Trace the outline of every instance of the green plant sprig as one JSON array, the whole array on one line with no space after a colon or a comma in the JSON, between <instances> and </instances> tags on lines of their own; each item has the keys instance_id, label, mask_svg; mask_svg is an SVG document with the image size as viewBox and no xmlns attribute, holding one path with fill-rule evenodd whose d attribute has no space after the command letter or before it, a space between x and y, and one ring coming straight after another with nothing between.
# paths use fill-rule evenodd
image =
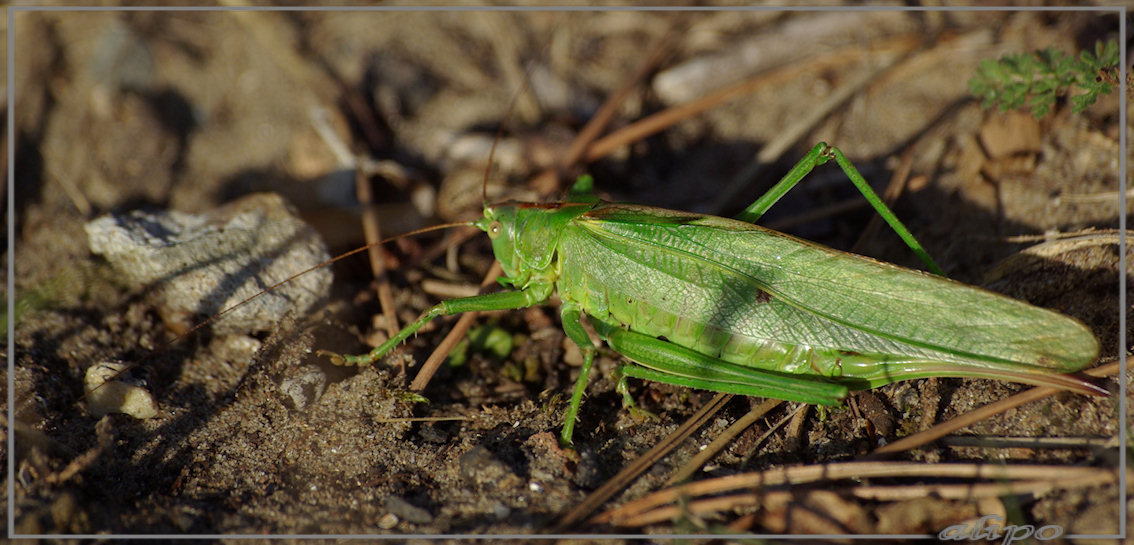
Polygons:
<instances>
[{"instance_id":1,"label":"green plant sprig","mask_svg":"<svg viewBox=\"0 0 1134 545\"><path fill-rule=\"evenodd\" d=\"M976 75L968 81L973 95L983 98L982 107L986 109L996 104L1001 111L1028 107L1037 119L1046 116L1054 107L1058 96L1069 95L1073 113L1079 113L1095 102L1100 94L1109 94L1118 81L1116 73L1119 57L1117 41L1097 42L1093 52L1084 50L1077 58L1052 47L1032 53L1007 55L998 60L986 59L981 62Z\"/></svg>"}]
</instances>

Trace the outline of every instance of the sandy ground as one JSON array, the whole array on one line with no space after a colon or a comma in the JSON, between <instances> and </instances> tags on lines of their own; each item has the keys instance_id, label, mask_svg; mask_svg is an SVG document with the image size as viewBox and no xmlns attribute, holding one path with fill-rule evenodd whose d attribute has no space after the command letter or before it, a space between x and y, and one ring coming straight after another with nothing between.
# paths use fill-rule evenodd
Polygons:
<instances>
[{"instance_id":1,"label":"sandy ground","mask_svg":"<svg viewBox=\"0 0 1134 545\"><path fill-rule=\"evenodd\" d=\"M805 14L801 13L21 13L15 18L16 68L16 141L15 295L21 306L14 339L15 453L15 533L453 534L546 532L559 516L672 431L714 394L633 380L630 392L657 419L637 420L622 408L612 375L618 354L602 351L583 406L572 452L555 441L579 361L564 340L555 306L483 316L514 338L508 358L473 353L462 367L443 366L417 401L406 392L410 378L455 320L445 318L412 339L402 354L361 370L333 368L311 351L365 352L383 323L365 257L340 261L327 306L239 335L176 335L203 317L170 316L149 287L129 286L88 248L83 225L99 215L141 208L201 213L254 192L278 192L339 252L364 244L352 183L356 172L332 146L381 163L371 181L383 234L477 216L487 151L513 97L520 95L496 154L489 198L555 201L563 191L539 192L525 182L562 156L575 133L667 34L675 51L617 109L615 128L756 74L760 77L742 96L567 174L591 172L606 199L728 216L753 199L819 140L839 145L880 192L897 171L910 171L895 210L951 277L1047 307L1085 322L1102 344L1101 365L1118 355L1118 95L1074 116L1065 105L1041 121L982 110L965 85L981 59L1051 46L1074 52L1118 36L1115 17L1088 13ZM576 532L935 533L949 525L999 511L1018 524L1055 524L1074 534L1112 534L1124 496L1115 482L975 500L944 499L916 491L945 480L926 477L836 483L906 486L916 498L883 501L821 492L840 489L830 483L793 486L793 501L675 517L644 527L574 525ZM797 406L785 403L735 438L694 479L793 466L852 461L887 443L1027 388L986 380L909 380L859 396L859 409L812 410L758 441ZM975 447L940 441L899 455L896 459L927 463L1045 464L1054 480L1064 466L1114 467L1119 455L1116 399L1059 394L969 426L954 435L979 438ZM385 250L397 315L402 325L439 299L478 283L493 260L483 235L445 253L441 234L401 241ZM861 200L836 168L824 166L761 222L836 248L850 249L873 215L865 206L799 223L800 214ZM82 388L87 368L105 359L136 363L129 375L157 398L157 417L91 416ZM736 398L685 443L610 500L608 508L652 491L760 399ZM856 80L864 85L787 142L786 151L721 207L725 187L751 161ZM854 251L912 268L919 262L890 231L881 228ZM1005 438L1071 438L1054 446L1005 446ZM1023 254L1049 234L1090 231L1074 242L1054 241ZM323 385L292 395L281 386L296 381ZM1099 382L1117 392L1117 378Z\"/></svg>"}]
</instances>

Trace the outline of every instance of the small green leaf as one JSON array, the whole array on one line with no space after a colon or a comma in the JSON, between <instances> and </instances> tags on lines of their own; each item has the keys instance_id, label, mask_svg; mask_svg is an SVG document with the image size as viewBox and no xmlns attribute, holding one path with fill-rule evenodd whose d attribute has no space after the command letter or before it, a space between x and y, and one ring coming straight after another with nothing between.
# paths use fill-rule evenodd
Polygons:
<instances>
[{"instance_id":1,"label":"small green leaf","mask_svg":"<svg viewBox=\"0 0 1134 545\"><path fill-rule=\"evenodd\" d=\"M399 391L395 394L398 399L406 402L415 403L429 403L428 399L422 395L415 392L405 391Z\"/></svg>"},{"instance_id":2,"label":"small green leaf","mask_svg":"<svg viewBox=\"0 0 1134 545\"><path fill-rule=\"evenodd\" d=\"M514 345L512 337L506 330L497 326L486 325L471 329L464 339L458 342L450 353L448 360L450 366L458 367L467 363L470 352L484 353L497 359L504 359L510 354Z\"/></svg>"},{"instance_id":3,"label":"small green leaf","mask_svg":"<svg viewBox=\"0 0 1134 545\"><path fill-rule=\"evenodd\" d=\"M594 192L594 178L588 174L584 174L577 179L569 191L568 196L569 202L576 203L589 203L598 202L598 198Z\"/></svg>"}]
</instances>

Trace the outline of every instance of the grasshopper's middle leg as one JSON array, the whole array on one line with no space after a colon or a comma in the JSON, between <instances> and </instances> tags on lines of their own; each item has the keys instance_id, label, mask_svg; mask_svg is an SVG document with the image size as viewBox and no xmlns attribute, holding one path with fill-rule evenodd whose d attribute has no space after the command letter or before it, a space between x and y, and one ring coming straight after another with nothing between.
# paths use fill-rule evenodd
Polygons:
<instances>
[{"instance_id":1,"label":"grasshopper's middle leg","mask_svg":"<svg viewBox=\"0 0 1134 545\"><path fill-rule=\"evenodd\" d=\"M597 350L581 323L581 310L578 304L573 301L563 300L561 307L561 319L563 328L568 337L579 347L583 355L584 360L568 407L560 437L561 444L565 446L571 446L573 430L584 393L587 385L589 373Z\"/></svg>"},{"instance_id":2,"label":"grasshopper's middle leg","mask_svg":"<svg viewBox=\"0 0 1134 545\"><path fill-rule=\"evenodd\" d=\"M874 191L858 171L840 150L821 141L774 186L752 204L734 218L753 224L784 195L816 167L834 159L847 176L877 212L933 273L946 276L912 234Z\"/></svg>"}]
</instances>

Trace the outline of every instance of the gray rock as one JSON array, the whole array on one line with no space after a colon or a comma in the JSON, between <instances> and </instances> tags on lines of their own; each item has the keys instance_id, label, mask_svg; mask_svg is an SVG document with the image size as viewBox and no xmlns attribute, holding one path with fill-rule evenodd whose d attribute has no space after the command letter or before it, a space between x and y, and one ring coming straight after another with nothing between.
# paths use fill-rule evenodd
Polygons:
<instances>
[{"instance_id":1,"label":"gray rock","mask_svg":"<svg viewBox=\"0 0 1134 545\"><path fill-rule=\"evenodd\" d=\"M234 305L291 276L329 259L329 253L318 234L294 214L290 206L277 194L261 193L248 196L210 212L196 215L170 211L151 213L139 211L97 218L85 226L92 252L103 256L133 284L157 286L162 303L162 312L170 321L190 323L198 316L211 316ZM332 282L332 274L329 267L310 272L258 297L212 324L214 333L227 334L268 331L287 313L306 314L327 296Z\"/></svg>"}]
</instances>

